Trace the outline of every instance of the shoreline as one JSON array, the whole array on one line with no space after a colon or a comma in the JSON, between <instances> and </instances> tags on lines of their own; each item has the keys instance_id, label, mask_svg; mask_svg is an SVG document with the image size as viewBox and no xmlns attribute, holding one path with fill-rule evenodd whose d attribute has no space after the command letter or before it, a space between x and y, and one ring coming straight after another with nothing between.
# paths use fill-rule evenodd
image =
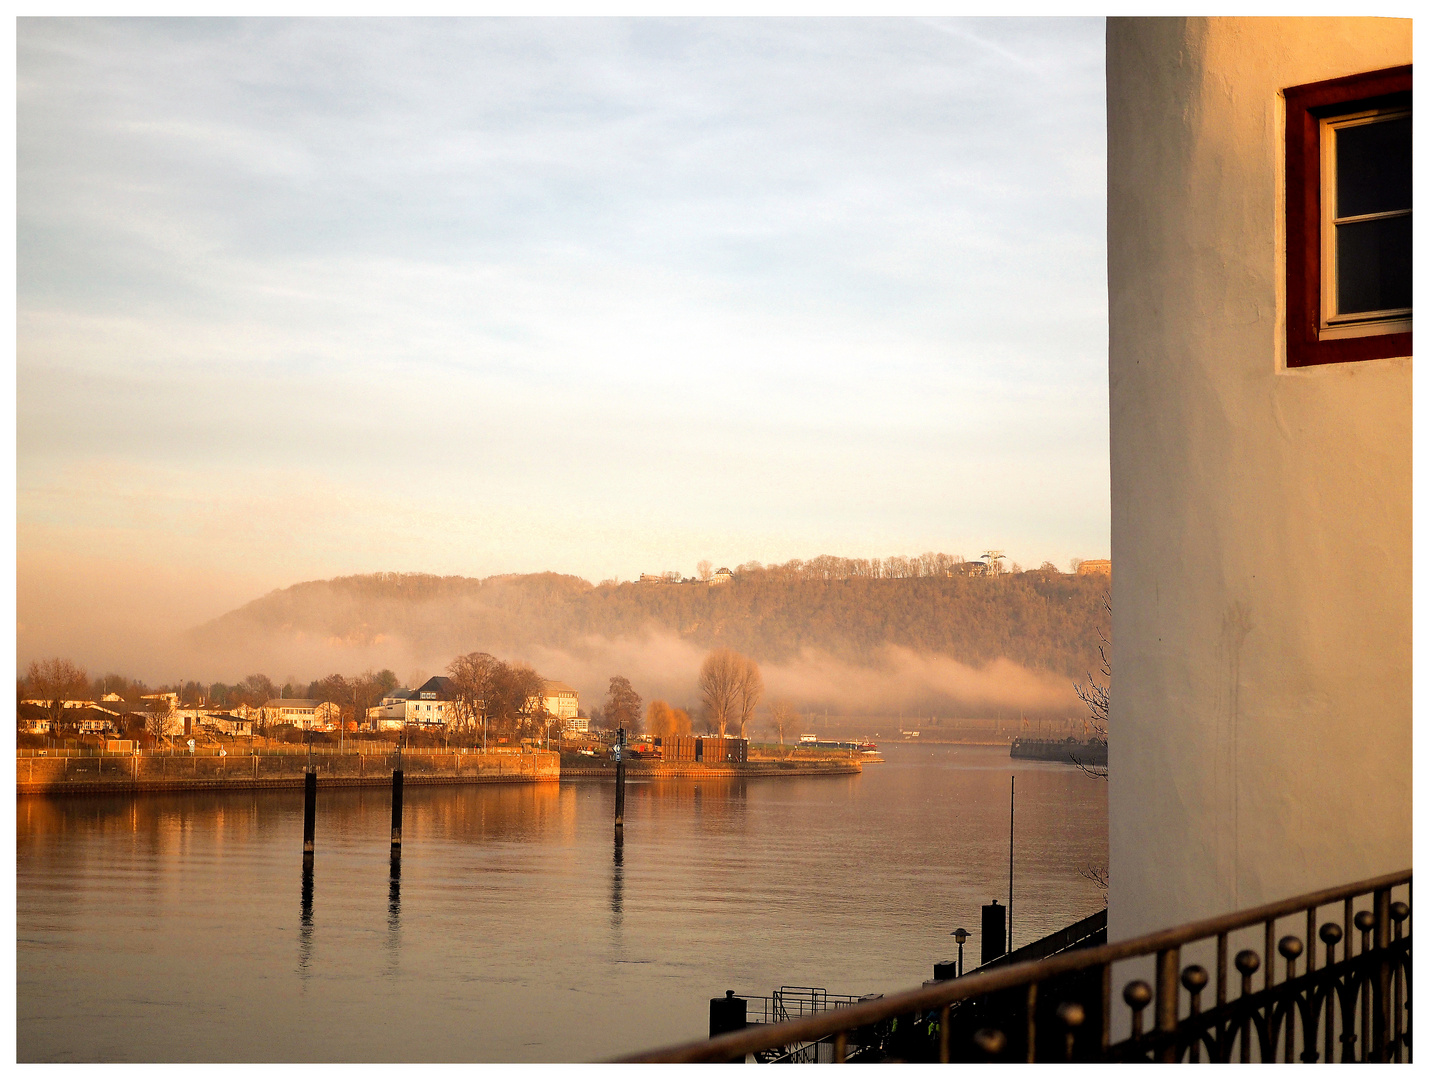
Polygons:
<instances>
[{"instance_id":1,"label":"shoreline","mask_svg":"<svg viewBox=\"0 0 1429 1080\"><path fill-rule=\"evenodd\" d=\"M321 788L390 787L396 755L336 754L277 754L216 757L203 755L110 755L87 757L38 757L16 758L16 797L285 789L301 789L309 759L315 767ZM443 753L426 754L407 752L401 756L404 786L582 782L615 782L614 762L563 768L556 752L519 754ZM711 766L689 762L627 761L627 780L781 778L861 774L862 761L821 759L800 761L761 761Z\"/></svg>"}]
</instances>

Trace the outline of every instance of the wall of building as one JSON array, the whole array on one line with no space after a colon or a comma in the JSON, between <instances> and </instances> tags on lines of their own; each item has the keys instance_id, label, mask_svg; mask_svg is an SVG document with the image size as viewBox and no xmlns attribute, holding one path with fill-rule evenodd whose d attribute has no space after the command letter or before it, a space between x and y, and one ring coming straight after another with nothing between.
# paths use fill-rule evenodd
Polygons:
<instances>
[{"instance_id":1,"label":"wall of building","mask_svg":"<svg viewBox=\"0 0 1429 1080\"><path fill-rule=\"evenodd\" d=\"M1284 367L1283 88L1411 62L1411 30L1407 19L1111 19L1107 31L1110 366L1114 673L1110 730L1110 933L1113 939L1411 865L1411 361L1407 358L1291 370Z\"/></svg>"}]
</instances>

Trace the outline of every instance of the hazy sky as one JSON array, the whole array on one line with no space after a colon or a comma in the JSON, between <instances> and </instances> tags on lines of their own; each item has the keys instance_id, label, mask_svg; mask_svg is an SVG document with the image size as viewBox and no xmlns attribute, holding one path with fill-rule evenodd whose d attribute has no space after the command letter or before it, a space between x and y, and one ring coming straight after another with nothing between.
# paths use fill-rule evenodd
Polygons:
<instances>
[{"instance_id":1,"label":"hazy sky","mask_svg":"<svg viewBox=\"0 0 1429 1080\"><path fill-rule=\"evenodd\" d=\"M111 648L139 622L184 626L296 580L385 569L482 575L554 569L598 579L756 559L1002 549L1025 565L1109 554L1102 20L26 20L18 24L18 590L21 653Z\"/></svg>"}]
</instances>

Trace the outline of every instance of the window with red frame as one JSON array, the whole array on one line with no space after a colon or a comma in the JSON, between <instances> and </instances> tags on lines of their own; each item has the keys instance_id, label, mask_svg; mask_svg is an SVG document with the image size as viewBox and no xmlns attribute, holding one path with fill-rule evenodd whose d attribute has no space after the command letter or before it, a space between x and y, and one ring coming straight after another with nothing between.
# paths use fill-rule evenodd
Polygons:
<instances>
[{"instance_id":1,"label":"window with red frame","mask_svg":"<svg viewBox=\"0 0 1429 1080\"><path fill-rule=\"evenodd\" d=\"M1405 66L1286 89L1287 363L1292 367L1412 355L1412 66Z\"/></svg>"}]
</instances>

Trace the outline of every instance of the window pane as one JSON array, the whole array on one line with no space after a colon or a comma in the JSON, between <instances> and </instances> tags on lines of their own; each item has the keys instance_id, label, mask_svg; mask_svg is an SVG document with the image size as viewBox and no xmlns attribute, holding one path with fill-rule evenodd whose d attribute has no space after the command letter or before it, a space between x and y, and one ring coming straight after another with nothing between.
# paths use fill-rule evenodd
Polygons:
<instances>
[{"instance_id":1,"label":"window pane","mask_svg":"<svg viewBox=\"0 0 1429 1080\"><path fill-rule=\"evenodd\" d=\"M1411 122L1408 116L1394 120L1337 128L1336 145L1337 198L1336 216L1341 217L1408 209L1411 205Z\"/></svg>"},{"instance_id":2,"label":"window pane","mask_svg":"<svg viewBox=\"0 0 1429 1080\"><path fill-rule=\"evenodd\" d=\"M1412 303L1412 239L1411 216L1405 216L1359 222L1336 226L1339 313L1344 314L1410 307Z\"/></svg>"}]
</instances>

